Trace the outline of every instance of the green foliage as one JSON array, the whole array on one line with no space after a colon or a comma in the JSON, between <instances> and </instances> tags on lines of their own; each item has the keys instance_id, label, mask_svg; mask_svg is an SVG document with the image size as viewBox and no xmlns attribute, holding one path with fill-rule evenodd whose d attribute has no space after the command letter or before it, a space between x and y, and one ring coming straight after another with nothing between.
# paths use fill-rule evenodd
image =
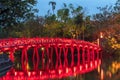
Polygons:
<instances>
[{"instance_id":1,"label":"green foliage","mask_svg":"<svg viewBox=\"0 0 120 80\"><path fill-rule=\"evenodd\" d=\"M25 23L20 24L17 26L13 27L13 29L10 34L11 37L42 37L43 35L43 30L44 32L43 24L45 23L41 22L41 19L43 20L42 16L40 19L39 17L35 19L32 19L30 20Z\"/></svg>"},{"instance_id":2,"label":"green foliage","mask_svg":"<svg viewBox=\"0 0 120 80\"><path fill-rule=\"evenodd\" d=\"M34 16L34 12L36 12L36 9L33 9L33 7L36 3L36 0L0 0L0 4L4 6L3 9L4 7L8 10L0 14L0 26L6 28L8 30L9 30L12 28L10 27L20 23L21 22L23 22L33 17Z\"/></svg>"}]
</instances>

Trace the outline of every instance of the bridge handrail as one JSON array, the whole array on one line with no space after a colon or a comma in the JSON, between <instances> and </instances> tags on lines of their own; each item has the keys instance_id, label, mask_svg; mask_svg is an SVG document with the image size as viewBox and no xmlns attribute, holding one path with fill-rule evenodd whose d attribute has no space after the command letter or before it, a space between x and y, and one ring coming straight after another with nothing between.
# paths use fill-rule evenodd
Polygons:
<instances>
[{"instance_id":1,"label":"bridge handrail","mask_svg":"<svg viewBox=\"0 0 120 80\"><path fill-rule=\"evenodd\" d=\"M74 40L63 38L65 39L57 38L52 39L54 38L11 38L9 39L0 39L0 48L9 48L13 46L22 46L27 45L40 44L44 44L42 43L46 44L50 43L48 44L56 43L54 44L58 43L61 44L59 43L64 43L67 44L65 43L72 44L78 44L87 45L91 45L97 47L99 46L92 43L85 41L81 40L77 40L73 39Z\"/></svg>"}]
</instances>

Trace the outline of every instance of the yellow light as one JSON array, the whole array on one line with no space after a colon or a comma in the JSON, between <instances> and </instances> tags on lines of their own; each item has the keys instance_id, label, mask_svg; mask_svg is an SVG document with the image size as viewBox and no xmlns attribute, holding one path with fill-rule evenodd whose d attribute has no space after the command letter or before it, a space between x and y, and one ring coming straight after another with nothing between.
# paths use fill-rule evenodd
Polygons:
<instances>
[{"instance_id":1,"label":"yellow light","mask_svg":"<svg viewBox=\"0 0 120 80\"><path fill-rule=\"evenodd\" d=\"M103 38L103 34L104 33L100 32L100 38Z\"/></svg>"},{"instance_id":2,"label":"yellow light","mask_svg":"<svg viewBox=\"0 0 120 80\"><path fill-rule=\"evenodd\" d=\"M98 73L100 73L100 66L98 66Z\"/></svg>"},{"instance_id":3,"label":"yellow light","mask_svg":"<svg viewBox=\"0 0 120 80\"><path fill-rule=\"evenodd\" d=\"M41 47L41 50L44 51L46 49L43 47Z\"/></svg>"},{"instance_id":4,"label":"yellow light","mask_svg":"<svg viewBox=\"0 0 120 80\"><path fill-rule=\"evenodd\" d=\"M101 80L104 80L104 72L102 68L101 71Z\"/></svg>"},{"instance_id":5,"label":"yellow light","mask_svg":"<svg viewBox=\"0 0 120 80\"><path fill-rule=\"evenodd\" d=\"M28 62L26 68L27 66L27 70L29 70L30 69L29 64Z\"/></svg>"}]
</instances>

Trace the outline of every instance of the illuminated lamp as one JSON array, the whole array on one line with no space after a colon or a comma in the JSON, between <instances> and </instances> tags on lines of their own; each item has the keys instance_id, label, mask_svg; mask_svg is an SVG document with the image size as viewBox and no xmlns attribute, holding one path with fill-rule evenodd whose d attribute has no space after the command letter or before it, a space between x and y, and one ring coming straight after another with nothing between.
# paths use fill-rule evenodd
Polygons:
<instances>
[{"instance_id":1,"label":"illuminated lamp","mask_svg":"<svg viewBox=\"0 0 120 80\"><path fill-rule=\"evenodd\" d=\"M75 66L73 69L75 73L77 69L76 68Z\"/></svg>"},{"instance_id":2,"label":"illuminated lamp","mask_svg":"<svg viewBox=\"0 0 120 80\"><path fill-rule=\"evenodd\" d=\"M66 67L66 73L70 72L69 71L68 67L67 69Z\"/></svg>"},{"instance_id":3,"label":"illuminated lamp","mask_svg":"<svg viewBox=\"0 0 120 80\"><path fill-rule=\"evenodd\" d=\"M59 68L58 73L61 74L62 72L61 68L60 70Z\"/></svg>"},{"instance_id":4,"label":"illuminated lamp","mask_svg":"<svg viewBox=\"0 0 120 80\"><path fill-rule=\"evenodd\" d=\"M14 74L16 77L18 73L16 72L14 72Z\"/></svg>"},{"instance_id":5,"label":"illuminated lamp","mask_svg":"<svg viewBox=\"0 0 120 80\"><path fill-rule=\"evenodd\" d=\"M86 63L85 68L88 69L88 64L87 65Z\"/></svg>"},{"instance_id":6,"label":"illuminated lamp","mask_svg":"<svg viewBox=\"0 0 120 80\"><path fill-rule=\"evenodd\" d=\"M103 38L103 34L104 33L100 32L100 38Z\"/></svg>"},{"instance_id":7,"label":"illuminated lamp","mask_svg":"<svg viewBox=\"0 0 120 80\"><path fill-rule=\"evenodd\" d=\"M27 72L29 77L31 76L31 72Z\"/></svg>"},{"instance_id":8,"label":"illuminated lamp","mask_svg":"<svg viewBox=\"0 0 120 80\"><path fill-rule=\"evenodd\" d=\"M42 75L42 71L39 72L40 76Z\"/></svg>"},{"instance_id":9,"label":"illuminated lamp","mask_svg":"<svg viewBox=\"0 0 120 80\"><path fill-rule=\"evenodd\" d=\"M79 69L80 67L80 72L82 70L82 66L80 65Z\"/></svg>"},{"instance_id":10,"label":"illuminated lamp","mask_svg":"<svg viewBox=\"0 0 120 80\"><path fill-rule=\"evenodd\" d=\"M44 51L46 49L43 47L41 47L41 50Z\"/></svg>"},{"instance_id":11,"label":"illuminated lamp","mask_svg":"<svg viewBox=\"0 0 120 80\"><path fill-rule=\"evenodd\" d=\"M90 61L90 66L93 67L93 63L91 62Z\"/></svg>"}]
</instances>

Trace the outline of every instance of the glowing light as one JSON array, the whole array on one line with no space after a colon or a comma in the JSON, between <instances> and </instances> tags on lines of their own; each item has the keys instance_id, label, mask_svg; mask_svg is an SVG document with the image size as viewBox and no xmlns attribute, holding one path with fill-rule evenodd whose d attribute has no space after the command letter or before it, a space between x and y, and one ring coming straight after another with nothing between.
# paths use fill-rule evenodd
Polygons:
<instances>
[{"instance_id":1,"label":"glowing light","mask_svg":"<svg viewBox=\"0 0 120 80\"><path fill-rule=\"evenodd\" d=\"M88 69L88 64L85 65L86 69Z\"/></svg>"},{"instance_id":2,"label":"glowing light","mask_svg":"<svg viewBox=\"0 0 120 80\"><path fill-rule=\"evenodd\" d=\"M26 67L28 71L30 69L29 64L28 62Z\"/></svg>"},{"instance_id":3,"label":"glowing light","mask_svg":"<svg viewBox=\"0 0 120 80\"><path fill-rule=\"evenodd\" d=\"M91 61L90 66L93 67L93 63Z\"/></svg>"},{"instance_id":4,"label":"glowing light","mask_svg":"<svg viewBox=\"0 0 120 80\"><path fill-rule=\"evenodd\" d=\"M15 76L17 75L17 72L14 72Z\"/></svg>"},{"instance_id":5,"label":"glowing light","mask_svg":"<svg viewBox=\"0 0 120 80\"><path fill-rule=\"evenodd\" d=\"M30 77L31 76L31 72L28 72L28 76Z\"/></svg>"},{"instance_id":6,"label":"glowing light","mask_svg":"<svg viewBox=\"0 0 120 80\"><path fill-rule=\"evenodd\" d=\"M75 66L73 70L74 70L75 73L76 71L76 67Z\"/></svg>"},{"instance_id":7,"label":"glowing light","mask_svg":"<svg viewBox=\"0 0 120 80\"><path fill-rule=\"evenodd\" d=\"M101 80L104 80L104 72L102 68L101 71Z\"/></svg>"},{"instance_id":8,"label":"glowing light","mask_svg":"<svg viewBox=\"0 0 120 80\"><path fill-rule=\"evenodd\" d=\"M100 38L103 38L103 34L104 33L100 32Z\"/></svg>"},{"instance_id":9,"label":"glowing light","mask_svg":"<svg viewBox=\"0 0 120 80\"><path fill-rule=\"evenodd\" d=\"M100 45L100 41L98 37L97 41L98 47Z\"/></svg>"},{"instance_id":10,"label":"glowing light","mask_svg":"<svg viewBox=\"0 0 120 80\"><path fill-rule=\"evenodd\" d=\"M66 69L66 73L68 73L69 69L67 67Z\"/></svg>"},{"instance_id":11,"label":"glowing light","mask_svg":"<svg viewBox=\"0 0 120 80\"><path fill-rule=\"evenodd\" d=\"M62 72L62 70L60 69L58 71L60 75Z\"/></svg>"},{"instance_id":12,"label":"glowing light","mask_svg":"<svg viewBox=\"0 0 120 80\"><path fill-rule=\"evenodd\" d=\"M44 51L46 49L43 47L41 47L41 50Z\"/></svg>"},{"instance_id":13,"label":"glowing light","mask_svg":"<svg viewBox=\"0 0 120 80\"><path fill-rule=\"evenodd\" d=\"M100 66L98 66L98 73L100 73Z\"/></svg>"},{"instance_id":14,"label":"glowing light","mask_svg":"<svg viewBox=\"0 0 120 80\"><path fill-rule=\"evenodd\" d=\"M40 71L40 77L42 75L42 71Z\"/></svg>"},{"instance_id":15,"label":"glowing light","mask_svg":"<svg viewBox=\"0 0 120 80\"><path fill-rule=\"evenodd\" d=\"M80 66L80 72L82 70L82 66Z\"/></svg>"}]
</instances>

